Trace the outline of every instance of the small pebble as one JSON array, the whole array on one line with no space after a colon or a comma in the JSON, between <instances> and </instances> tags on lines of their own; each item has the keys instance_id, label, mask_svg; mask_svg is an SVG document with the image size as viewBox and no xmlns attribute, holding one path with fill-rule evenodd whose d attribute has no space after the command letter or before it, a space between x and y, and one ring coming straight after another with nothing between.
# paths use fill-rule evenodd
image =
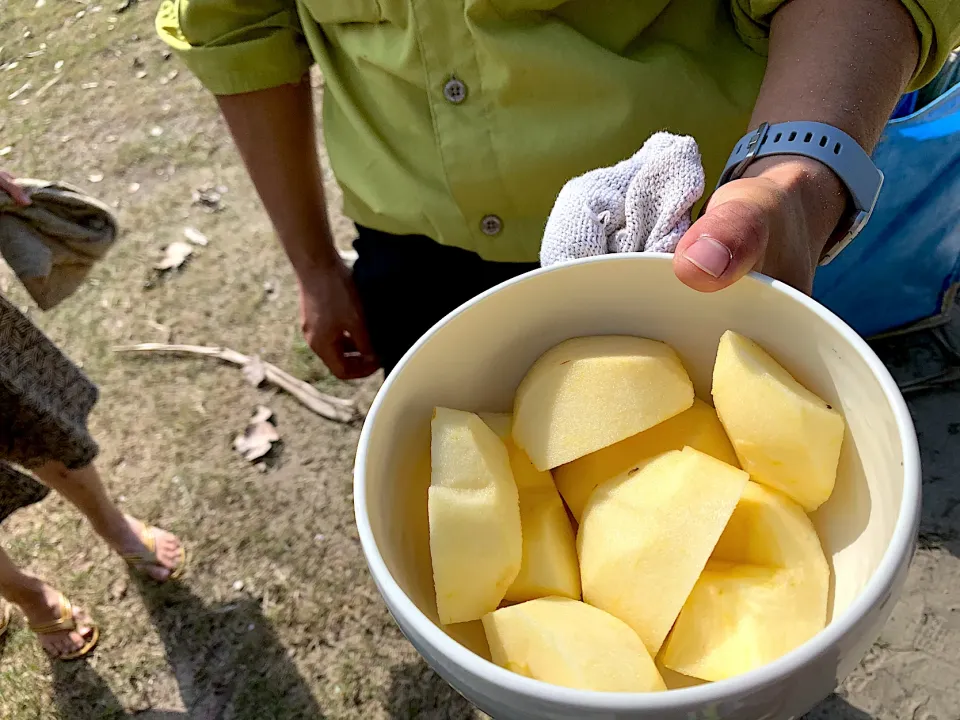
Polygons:
<instances>
[{"instance_id":1,"label":"small pebble","mask_svg":"<svg viewBox=\"0 0 960 720\"><path fill-rule=\"evenodd\" d=\"M243 590L244 586L244 585L243 581L239 580L238 580L234 582L232 586L234 591L238 592ZM251 628L252 630L252 625Z\"/></svg>"}]
</instances>

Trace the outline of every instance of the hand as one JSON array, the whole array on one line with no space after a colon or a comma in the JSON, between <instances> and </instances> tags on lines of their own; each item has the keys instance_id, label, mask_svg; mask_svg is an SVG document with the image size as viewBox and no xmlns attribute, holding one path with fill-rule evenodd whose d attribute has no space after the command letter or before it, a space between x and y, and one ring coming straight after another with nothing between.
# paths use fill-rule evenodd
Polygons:
<instances>
[{"instance_id":1,"label":"hand","mask_svg":"<svg viewBox=\"0 0 960 720\"><path fill-rule=\"evenodd\" d=\"M300 278L301 325L307 343L326 365L334 375L343 380L363 378L372 374L379 368L363 318L360 302L349 269L337 257L329 266Z\"/></svg>"},{"instance_id":2,"label":"hand","mask_svg":"<svg viewBox=\"0 0 960 720\"><path fill-rule=\"evenodd\" d=\"M777 156L763 159L749 166L747 176L722 186L713 195L704 214L679 241L674 260L674 270L681 281L696 290L710 292L728 287L753 269L785 282L808 294L812 291L814 273L827 243L839 222L847 203L846 191L838 177L825 165L814 160L797 156Z\"/></svg>"},{"instance_id":3,"label":"hand","mask_svg":"<svg viewBox=\"0 0 960 720\"><path fill-rule=\"evenodd\" d=\"M15 179L10 173L0 170L0 190L6 191L17 205L24 207L31 205L31 200L29 196L20 186L16 184Z\"/></svg>"}]
</instances>

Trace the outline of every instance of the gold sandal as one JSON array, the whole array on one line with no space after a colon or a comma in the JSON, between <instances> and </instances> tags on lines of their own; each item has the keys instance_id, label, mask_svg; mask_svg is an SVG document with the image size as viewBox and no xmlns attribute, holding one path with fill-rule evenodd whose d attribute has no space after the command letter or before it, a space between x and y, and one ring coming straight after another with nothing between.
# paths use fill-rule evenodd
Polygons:
<instances>
[{"instance_id":1,"label":"gold sandal","mask_svg":"<svg viewBox=\"0 0 960 720\"><path fill-rule=\"evenodd\" d=\"M139 534L140 540L146 548L146 552L125 554L121 555L122 559L133 568L142 572L144 567L150 565L169 570L169 574L165 582L178 580L184 573L187 562L187 551L181 540L179 557L180 561L175 568L171 569L161 563L156 556L156 543L155 532L158 528L145 526Z\"/></svg>"},{"instance_id":2,"label":"gold sandal","mask_svg":"<svg viewBox=\"0 0 960 720\"><path fill-rule=\"evenodd\" d=\"M37 635L46 635L64 632L77 631L78 627L74 613L74 609L71 603L63 594L59 594L60 612L60 619L50 623L35 625L29 625L30 629ZM80 649L66 655L56 656L56 660L67 661L78 659L88 654L98 643L100 634L98 626L91 621L89 624L91 629L91 636Z\"/></svg>"}]
</instances>

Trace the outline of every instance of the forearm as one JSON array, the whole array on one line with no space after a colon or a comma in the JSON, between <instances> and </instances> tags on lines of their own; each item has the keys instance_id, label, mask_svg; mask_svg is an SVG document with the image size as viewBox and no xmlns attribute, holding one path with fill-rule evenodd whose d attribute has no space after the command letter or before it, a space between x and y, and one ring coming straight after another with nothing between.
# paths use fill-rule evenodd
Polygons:
<instances>
[{"instance_id":1,"label":"forearm","mask_svg":"<svg viewBox=\"0 0 960 720\"><path fill-rule=\"evenodd\" d=\"M297 275L303 278L336 262L337 254L331 240L324 196L322 174L317 151L312 94L308 77L298 83L245 94L217 96L218 102L251 178Z\"/></svg>"},{"instance_id":2,"label":"forearm","mask_svg":"<svg viewBox=\"0 0 960 720\"><path fill-rule=\"evenodd\" d=\"M824 122L847 132L869 152L873 149L893 109L916 68L919 49L915 25L899 0L791 0L774 15L771 28L768 64L760 94L752 116L752 128L761 123L806 120Z\"/></svg>"}]
</instances>

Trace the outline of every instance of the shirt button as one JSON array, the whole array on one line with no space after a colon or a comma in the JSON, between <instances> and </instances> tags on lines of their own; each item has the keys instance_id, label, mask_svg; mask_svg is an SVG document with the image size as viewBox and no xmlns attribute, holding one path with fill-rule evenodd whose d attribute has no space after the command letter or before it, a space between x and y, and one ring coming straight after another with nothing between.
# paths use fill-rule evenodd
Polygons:
<instances>
[{"instance_id":1,"label":"shirt button","mask_svg":"<svg viewBox=\"0 0 960 720\"><path fill-rule=\"evenodd\" d=\"M443 94L448 101L453 104L460 104L466 99L467 89L464 83L454 76L449 79L445 84L443 90Z\"/></svg>"},{"instance_id":2,"label":"shirt button","mask_svg":"<svg viewBox=\"0 0 960 720\"><path fill-rule=\"evenodd\" d=\"M501 219L497 216L492 214L484 217L481 221L480 227L483 233L489 236L494 236L500 233L503 224Z\"/></svg>"}]
</instances>

